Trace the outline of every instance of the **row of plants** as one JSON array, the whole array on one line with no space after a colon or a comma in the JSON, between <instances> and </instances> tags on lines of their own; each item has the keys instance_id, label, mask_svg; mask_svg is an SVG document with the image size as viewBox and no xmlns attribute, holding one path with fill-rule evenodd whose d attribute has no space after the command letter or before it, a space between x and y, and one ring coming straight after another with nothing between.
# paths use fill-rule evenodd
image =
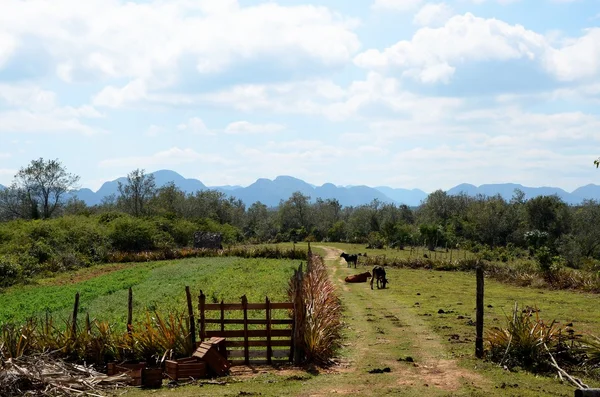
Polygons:
<instances>
[{"instance_id":1,"label":"row of plants","mask_svg":"<svg viewBox=\"0 0 600 397\"><path fill-rule=\"evenodd\" d=\"M133 324L129 331L118 331L107 322L86 317L84 324L73 327L72 319L57 321L49 314L45 319L31 319L22 325L6 324L2 326L0 336L0 355L6 358L15 358L40 353L51 353L57 357L70 361L83 362L102 368L106 363L114 361L144 361L151 365L155 365L166 359L190 356L194 350L190 340L189 321L185 313L173 312L162 314L156 311L151 313L147 312L143 319Z\"/></svg>"},{"instance_id":2,"label":"row of plants","mask_svg":"<svg viewBox=\"0 0 600 397\"><path fill-rule=\"evenodd\" d=\"M541 319L537 308L527 307L521 310L516 302L512 313L506 316L506 326L502 328L496 327L489 329L485 336L486 352L486 358L511 370L517 370L521 368L535 373L548 374L555 374L559 372L566 377L570 374L579 374L596 379L600 379L600 338L593 335L584 336L576 332L570 324L563 326L554 321L548 322Z\"/></svg>"},{"instance_id":3,"label":"row of plants","mask_svg":"<svg viewBox=\"0 0 600 397\"><path fill-rule=\"evenodd\" d=\"M545 287L555 289L572 289L596 293L600 293L600 272L594 272L569 268L561 265L559 261L551 260L547 264L545 257L539 255L537 262L524 260L520 261L505 262L486 261L479 258L470 258L453 260L425 258L402 258L366 257L362 263L370 267L378 265L401 268L434 270L443 271L473 271L479 266L484 266L486 275L496 280L522 286Z\"/></svg>"}]
</instances>

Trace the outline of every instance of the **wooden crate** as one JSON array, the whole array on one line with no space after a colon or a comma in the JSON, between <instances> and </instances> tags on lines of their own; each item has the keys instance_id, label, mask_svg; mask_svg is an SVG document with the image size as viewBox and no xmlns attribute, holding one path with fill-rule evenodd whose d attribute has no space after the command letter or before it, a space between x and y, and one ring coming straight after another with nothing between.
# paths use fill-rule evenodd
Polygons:
<instances>
[{"instance_id":1,"label":"wooden crate","mask_svg":"<svg viewBox=\"0 0 600 397\"><path fill-rule=\"evenodd\" d=\"M220 354L219 350L219 346L208 341L203 341L200 345L196 350L192 356L195 357L205 362L212 373L218 376L224 376L228 374L230 366L230 364L225 357Z\"/></svg>"},{"instance_id":2,"label":"wooden crate","mask_svg":"<svg viewBox=\"0 0 600 397\"><path fill-rule=\"evenodd\" d=\"M173 380L188 379L190 378L197 379L206 377L206 363L198 360L197 358L192 357L190 358L186 358L175 360L167 360L165 363L165 372L168 377Z\"/></svg>"},{"instance_id":3,"label":"wooden crate","mask_svg":"<svg viewBox=\"0 0 600 397\"><path fill-rule=\"evenodd\" d=\"M145 361L140 363L131 364L123 363L108 363L107 368L107 375L111 376L116 375L123 373L127 374L132 379L127 383L132 386L142 386L142 373L146 365Z\"/></svg>"},{"instance_id":4,"label":"wooden crate","mask_svg":"<svg viewBox=\"0 0 600 397\"><path fill-rule=\"evenodd\" d=\"M145 368L141 370L141 386L145 388L160 388L162 385L163 376L163 372L161 368Z\"/></svg>"}]
</instances>

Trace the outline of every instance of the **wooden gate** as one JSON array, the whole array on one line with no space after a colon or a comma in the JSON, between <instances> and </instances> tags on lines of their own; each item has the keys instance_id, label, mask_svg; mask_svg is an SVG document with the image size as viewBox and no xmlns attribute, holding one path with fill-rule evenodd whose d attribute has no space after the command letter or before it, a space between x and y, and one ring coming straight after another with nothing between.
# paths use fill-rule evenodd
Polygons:
<instances>
[{"instance_id":1,"label":"wooden gate","mask_svg":"<svg viewBox=\"0 0 600 397\"><path fill-rule=\"evenodd\" d=\"M199 336L202 341L212 337L226 337L227 359L232 365L267 364L281 363L292 361L293 355L293 334L294 320L290 318L273 318L273 310L277 310L280 315L277 317L285 317L282 312L292 310L294 306L292 302L272 303L267 297L264 303L249 303L244 295L239 303L222 303L206 304L206 296L200 290L199 303ZM264 312L264 316L260 316L260 311ZM234 318L226 318L226 311L228 316ZM248 318L250 311L252 318ZM236 316L237 311L240 315Z\"/></svg>"}]
</instances>

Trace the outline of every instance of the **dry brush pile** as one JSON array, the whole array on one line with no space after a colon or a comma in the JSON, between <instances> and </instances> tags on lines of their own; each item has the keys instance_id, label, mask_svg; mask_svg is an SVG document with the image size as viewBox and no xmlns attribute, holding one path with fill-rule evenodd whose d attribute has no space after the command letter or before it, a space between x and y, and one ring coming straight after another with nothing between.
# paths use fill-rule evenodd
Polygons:
<instances>
[{"instance_id":1,"label":"dry brush pile","mask_svg":"<svg viewBox=\"0 0 600 397\"><path fill-rule=\"evenodd\" d=\"M302 361L307 364L312 363L323 365L329 365L333 363L334 355L340 347L342 338L341 332L343 327L341 302L333 284L329 278L325 264L320 256L313 255L309 247L309 258L306 271L302 276L301 282L294 282L294 277L290 282L288 293L292 301L300 297L300 312L296 314L296 326L302 336L300 348L303 353Z\"/></svg>"}]
</instances>

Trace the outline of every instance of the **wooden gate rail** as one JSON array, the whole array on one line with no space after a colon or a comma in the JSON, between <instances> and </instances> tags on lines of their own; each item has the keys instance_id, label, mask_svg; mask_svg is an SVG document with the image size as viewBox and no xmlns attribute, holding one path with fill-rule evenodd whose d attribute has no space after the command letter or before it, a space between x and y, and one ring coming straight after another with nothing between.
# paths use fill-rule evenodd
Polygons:
<instances>
[{"instance_id":1,"label":"wooden gate rail","mask_svg":"<svg viewBox=\"0 0 600 397\"><path fill-rule=\"evenodd\" d=\"M294 319L272 319L272 310L293 310L294 306L292 302L285 302L271 303L267 296L265 303L248 303L246 297L242 296L241 303L227 303L205 304L206 297L200 290L199 303L199 336L202 341L212 337L225 337L228 354L227 358L231 365L270 364L274 362L287 362L292 360L293 333ZM248 319L248 310L257 311L265 311L265 319ZM242 311L242 318L225 319L225 311ZM206 318L206 312L220 312L220 318ZM211 330L206 330L206 324L214 324L219 325L219 329ZM263 325L265 329L248 329L248 325ZM226 329L228 325L243 325L242 329ZM266 349L250 349L250 347L257 348L266 347ZM274 328L274 326L285 326L285 328ZM284 348L286 349L272 349L275 347Z\"/></svg>"}]
</instances>

